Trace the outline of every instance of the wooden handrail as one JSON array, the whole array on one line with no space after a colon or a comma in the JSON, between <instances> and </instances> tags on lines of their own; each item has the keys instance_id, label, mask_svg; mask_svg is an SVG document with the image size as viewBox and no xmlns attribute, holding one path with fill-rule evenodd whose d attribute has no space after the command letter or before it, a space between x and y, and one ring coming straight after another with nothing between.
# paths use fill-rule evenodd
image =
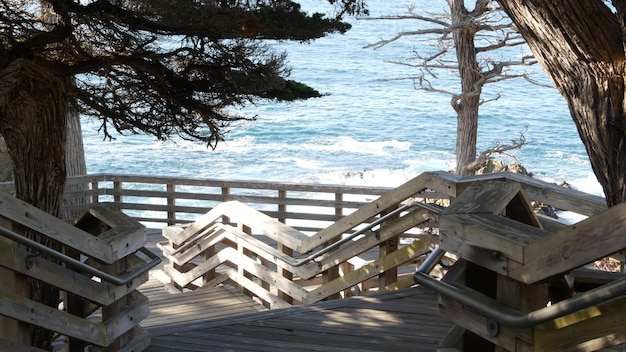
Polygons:
<instances>
[{"instance_id":1,"label":"wooden handrail","mask_svg":"<svg viewBox=\"0 0 626 352\"><path fill-rule=\"evenodd\" d=\"M593 214L604 208L603 199L553 185L544 184L546 191L540 191L542 183L530 178L508 173L485 175L463 178L445 172L433 172L420 175L397 188L389 190L355 210L343 212L346 208L338 207L354 189L331 186L328 192L334 191L334 201L323 201L315 204L334 206L338 219L316 232L307 233L289 225L294 218L307 219L306 215L287 210L300 201L311 206L317 200L295 197L283 188L274 199L281 213L272 217L272 212L260 211L233 199L220 204L191 224L164 228L165 242L158 244L172 263L166 270L173 282L183 288L203 276L210 285L232 280L245 291L258 297L269 305L279 307L294 303L309 303L355 289L367 291L366 287L372 278L389 270L395 276L391 281L380 280L380 289L403 286L413 281L409 278L406 282L396 271L406 263L412 263L433 248L438 239L428 233L437 234L439 207L447 205L475 181L514 181L522 184L515 189L528 191L534 199L548 204L552 201L567 210L576 210L585 215ZM363 260L359 258L377 247L384 247L374 259ZM389 240L396 243L407 236L417 239L413 243L389 246ZM199 264L197 258L203 258L205 252L218 253ZM272 200L264 195L253 199L264 202ZM287 255L280 250L283 246L294 250ZM414 202L425 206L402 208ZM207 278L207 272L225 273ZM226 267L238 267L238 270L224 272ZM289 273L285 278L279 273L278 268ZM267 184L255 184L255 187L273 187ZM289 294L281 298L275 291ZM321 191L325 187L317 185L315 191ZM257 276L258 282L249 278ZM440 204L428 205L423 202Z\"/></svg>"},{"instance_id":2,"label":"wooden handrail","mask_svg":"<svg viewBox=\"0 0 626 352\"><path fill-rule=\"evenodd\" d=\"M158 227L175 224L189 223L221 202L236 200L250 205L271 217L289 223L293 227L308 233L314 233L326 228L332 223L366 205L392 188L384 187L371 187L317 184L305 184L170 177L100 173L68 178L65 199L87 199L87 203L68 205L66 209L81 212L94 203L115 203L115 207L137 220ZM534 178L509 172L462 177L444 171L426 173L430 179L429 199L448 199L461 192L465 185L482 180L510 180L520 183L531 200L588 216L596 214L607 207L604 198L540 181ZM0 183L0 190L10 191L14 188L11 182ZM86 189L78 190L70 189L71 185L87 185ZM300 224L306 219L306 225Z\"/></svg>"},{"instance_id":3,"label":"wooden handrail","mask_svg":"<svg viewBox=\"0 0 626 352\"><path fill-rule=\"evenodd\" d=\"M67 337L67 349L73 351L81 351L91 345L106 350L122 350L126 344L144 343L148 337L138 324L148 315L148 301L135 289L148 280L148 270L159 262L160 258L143 247L146 240L145 227L122 213L108 206L93 207L77 219L74 225L48 214L5 193L0 191L0 244L3 284L0 290L0 324L4 327L0 333L0 339L7 341L17 350L35 350L28 346L24 346L22 341L30 341L28 329L19 328L25 324L41 327ZM61 308L47 306L30 298L26 282L28 276L60 290L62 301ZM61 245L62 249L48 247L23 235L22 231L40 238L52 239Z\"/></svg>"},{"instance_id":4,"label":"wooden handrail","mask_svg":"<svg viewBox=\"0 0 626 352\"><path fill-rule=\"evenodd\" d=\"M248 293L252 293L273 307L281 307L292 303L273 294L273 289L285 293L295 302L308 303L324 299L359 285L365 285L361 290L367 291L366 282L390 269L397 276L397 268L416 260L430 251L437 242L436 237L428 234L415 235L412 243L387 252L377 259L362 261L356 268L349 265L355 258L378 246L385 246L388 241L399 241L400 237L421 226L433 226L437 220L438 210L436 206L416 207L410 204L420 204L419 196L426 190L436 197L439 188L452 195L454 191L448 182L427 173L419 176L400 187L389 191L312 236L307 235L237 201L221 203L189 225L164 228L164 234L168 241L158 244L172 264L165 269L175 284L183 287L228 263L240 269L209 279L210 284L217 284L227 280L234 281ZM300 280L312 280L321 275L324 283L316 288L307 289L284 278L276 271L259 266L256 257L287 271ZM261 239L293 248L297 258L285 255L280 251ZM249 279L249 275L257 277L260 281L274 283L266 288ZM216 254L198 264L196 258L201 258L206 250ZM391 281L383 286L398 287L411 283L410 278L400 285ZM326 275L331 269L336 271L335 275ZM229 224L221 223L222 219L228 219ZM336 195L338 202L343 197ZM344 270L335 270L341 266ZM217 249L218 244L223 248Z\"/></svg>"}]
</instances>

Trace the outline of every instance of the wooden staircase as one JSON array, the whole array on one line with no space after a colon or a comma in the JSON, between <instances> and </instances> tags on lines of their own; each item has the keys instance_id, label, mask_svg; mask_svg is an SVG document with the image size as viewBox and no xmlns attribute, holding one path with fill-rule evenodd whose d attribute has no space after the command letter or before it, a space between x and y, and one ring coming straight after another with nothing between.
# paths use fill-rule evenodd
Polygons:
<instances>
[{"instance_id":1,"label":"wooden staircase","mask_svg":"<svg viewBox=\"0 0 626 352\"><path fill-rule=\"evenodd\" d=\"M167 240L159 245L170 264L165 266L165 271L180 289L193 289L198 286L212 286L228 283L259 299L269 308L281 308L374 291L394 290L414 285L412 275L418 264L437 243L437 236L429 233L413 236L411 243L400 243L403 234L421 226L433 226L442 208L429 202L427 192L447 192L448 183L429 174L425 174L385 194L314 234L305 234L237 201L223 202L188 226L172 226L164 228L163 233ZM367 260L361 259L374 251L375 258Z\"/></svg>"},{"instance_id":2,"label":"wooden staircase","mask_svg":"<svg viewBox=\"0 0 626 352\"><path fill-rule=\"evenodd\" d=\"M2 280L0 291L0 346L7 351L41 351L30 345L30 326L38 326L56 333L56 347L69 351L83 351L87 348L94 351L140 351L149 345L149 335L139 324L148 314L148 299L136 290L147 278L149 269L160 262L159 258L144 250L145 227L118 211L106 206L94 207L79 218L73 225L58 219L5 193L0 191L0 261ZM35 279L58 288L61 294L58 307L47 306L28 298L27 278ZM59 243L63 250L58 251L40 244L23 236L26 231Z\"/></svg>"},{"instance_id":3,"label":"wooden staircase","mask_svg":"<svg viewBox=\"0 0 626 352\"><path fill-rule=\"evenodd\" d=\"M626 309L626 281L621 274L608 275L584 267L595 260L612 255L626 248L626 204L621 204L598 213L570 226L552 226L550 230L544 229L542 223L531 209L522 184L506 180L473 183L440 215L440 244L435 255L451 252L461 257L441 281L435 280L422 270L415 275L416 282L429 287L440 293L440 313L456 324L438 351L594 351L610 346L626 342L626 324L623 319ZM597 287L585 292L576 292L576 284L587 281Z\"/></svg>"}]
</instances>

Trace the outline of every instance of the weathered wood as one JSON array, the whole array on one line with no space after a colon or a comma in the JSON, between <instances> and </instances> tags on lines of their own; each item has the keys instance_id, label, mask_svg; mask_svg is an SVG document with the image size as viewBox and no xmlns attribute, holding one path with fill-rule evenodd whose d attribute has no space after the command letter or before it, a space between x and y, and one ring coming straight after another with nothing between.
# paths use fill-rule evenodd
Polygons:
<instances>
[{"instance_id":1,"label":"weathered wood","mask_svg":"<svg viewBox=\"0 0 626 352\"><path fill-rule=\"evenodd\" d=\"M620 250L626 248L626 203L610 208L596 215L534 242L524 248L524 265L511 270L510 276L522 278L524 282L531 283L574 269Z\"/></svg>"},{"instance_id":2,"label":"weathered wood","mask_svg":"<svg viewBox=\"0 0 626 352\"><path fill-rule=\"evenodd\" d=\"M484 182L476 183L467 188L447 209L441 215L452 214L468 214L472 213L477 214L482 213L501 214L504 210L509 202L522 190L522 186L518 183L502 181L493 181L489 182Z\"/></svg>"},{"instance_id":3,"label":"weathered wood","mask_svg":"<svg viewBox=\"0 0 626 352\"><path fill-rule=\"evenodd\" d=\"M352 229L356 226L363 223L397 204L401 203L416 194L427 188L432 181L432 175L426 173L418 176L395 189L387 192L374 201L360 208L353 213L339 220L312 236L304 240L301 246L295 247L299 252L304 253L314 249L322 243L326 242Z\"/></svg>"},{"instance_id":4,"label":"weathered wood","mask_svg":"<svg viewBox=\"0 0 626 352\"><path fill-rule=\"evenodd\" d=\"M109 346L113 341L131 330L140 322L147 317L149 313L148 298L136 290L132 295L132 302L129 303L124 307L115 315L103 322L107 341L108 342L102 346Z\"/></svg>"},{"instance_id":5,"label":"weathered wood","mask_svg":"<svg viewBox=\"0 0 626 352\"><path fill-rule=\"evenodd\" d=\"M149 347L151 339L150 334L147 330L141 327L137 326L129 332L132 338L128 343L118 350L118 352L133 352L142 351Z\"/></svg>"},{"instance_id":6,"label":"weathered wood","mask_svg":"<svg viewBox=\"0 0 626 352\"><path fill-rule=\"evenodd\" d=\"M46 352L48 351L44 350L24 344L20 344L10 340L6 339L0 338L0 350L2 351L19 352Z\"/></svg>"},{"instance_id":7,"label":"weathered wood","mask_svg":"<svg viewBox=\"0 0 626 352\"><path fill-rule=\"evenodd\" d=\"M520 263L524 263L526 246L548 235L547 231L513 220L493 214L455 214L453 215L440 215L441 248L462 256L469 255L472 246L493 252L495 260L499 253L510 259Z\"/></svg>"},{"instance_id":8,"label":"weathered wood","mask_svg":"<svg viewBox=\"0 0 626 352\"><path fill-rule=\"evenodd\" d=\"M536 327L534 331L534 350L539 352L546 351L566 350L571 351L596 351L606 347L626 343L626 323L623 313L626 309L626 297L614 301L596 306L559 318Z\"/></svg>"},{"instance_id":9,"label":"weathered wood","mask_svg":"<svg viewBox=\"0 0 626 352\"><path fill-rule=\"evenodd\" d=\"M377 233L368 232L358 241L354 241L331 253L325 256L319 261L303 266L303 270L298 273L305 279L313 276L321 270L325 270L337 263L346 261L355 256L389 239L401 234L409 229L429 220L431 216L430 212L422 208L418 208L411 211L400 218L391 220L379 229Z\"/></svg>"},{"instance_id":10,"label":"weathered wood","mask_svg":"<svg viewBox=\"0 0 626 352\"><path fill-rule=\"evenodd\" d=\"M0 213L7 218L30 228L61 243L77 249L104 262L111 263L119 259L108 243L88 234L73 226L35 207L17 199L6 193L0 192Z\"/></svg>"},{"instance_id":11,"label":"weathered wood","mask_svg":"<svg viewBox=\"0 0 626 352\"><path fill-rule=\"evenodd\" d=\"M410 289L397 292L323 302L276 310L225 317L211 318L211 311L220 310L208 305L204 314L208 319L203 322L171 324L160 328L152 325L149 329L153 333L152 344L147 350L149 352L197 350L206 351L222 351L226 349L241 351L272 352L277 350L294 351L351 351L380 352L401 351L432 352L451 325L439 318L436 307L436 296L421 289Z\"/></svg>"},{"instance_id":12,"label":"weathered wood","mask_svg":"<svg viewBox=\"0 0 626 352\"><path fill-rule=\"evenodd\" d=\"M532 340L532 333L531 329L513 329L500 325L498 336L491 336L487 328L488 319L481 315L464 307L457 302L441 297L440 298L440 312L443 317L489 341L510 351L527 352L533 351L531 346Z\"/></svg>"},{"instance_id":13,"label":"weathered wood","mask_svg":"<svg viewBox=\"0 0 626 352\"><path fill-rule=\"evenodd\" d=\"M170 265L165 265L165 272L178 284L183 287L200 277L207 271L215 268L221 264L230 261L237 264L241 269L252 273L263 280L272 282L276 287L300 301L302 301L306 295L307 291L270 269L258 263L242 253L230 247L226 247L214 255L214 256L193 268L193 269L185 273L174 271Z\"/></svg>"},{"instance_id":14,"label":"weathered wood","mask_svg":"<svg viewBox=\"0 0 626 352\"><path fill-rule=\"evenodd\" d=\"M425 238L414 242L377 260L367 264L358 269L344 275L344 276L328 282L321 286L309 292L302 303L309 303L316 302L342 290L355 285L369 278L376 276L392 267L396 267L400 264L405 263L430 251L434 248L435 242L435 238Z\"/></svg>"},{"instance_id":15,"label":"weathered wood","mask_svg":"<svg viewBox=\"0 0 626 352\"><path fill-rule=\"evenodd\" d=\"M105 282L96 282L86 275L77 274L74 270L47 260L39 256L33 257L31 253L23 249L15 247L5 242L0 241L0 265L13 271L28 276L53 283L58 287L65 291L73 293L83 297L87 297L91 300L103 305L108 305L120 297L129 293L147 279L147 273L140 277L128 287L126 285L118 287ZM30 268L23 264L30 262Z\"/></svg>"},{"instance_id":16,"label":"weathered wood","mask_svg":"<svg viewBox=\"0 0 626 352\"><path fill-rule=\"evenodd\" d=\"M75 337L88 342L101 346L106 346L111 342L104 326L69 314L65 312L27 299L23 297L5 292L0 292L0 314L22 321L24 321L68 336Z\"/></svg>"},{"instance_id":17,"label":"weathered wood","mask_svg":"<svg viewBox=\"0 0 626 352\"><path fill-rule=\"evenodd\" d=\"M169 238L174 243L179 245L194 234L209 226L216 221L222 216L228 216L232 221L245 223L250 227L261 232L267 236L290 247L297 247L307 236L296 230L247 206L235 201L230 201L219 205L177 234L175 238Z\"/></svg>"},{"instance_id":18,"label":"weathered wood","mask_svg":"<svg viewBox=\"0 0 626 352\"><path fill-rule=\"evenodd\" d=\"M145 226L136 221L110 205L102 205L89 208L86 213L77 219L76 222L89 221L88 218L93 217L108 227L108 229L102 232L97 235L98 239L104 241L110 245L114 254L119 258L125 257L127 255L133 253L145 245L146 239L146 233Z\"/></svg>"}]
</instances>

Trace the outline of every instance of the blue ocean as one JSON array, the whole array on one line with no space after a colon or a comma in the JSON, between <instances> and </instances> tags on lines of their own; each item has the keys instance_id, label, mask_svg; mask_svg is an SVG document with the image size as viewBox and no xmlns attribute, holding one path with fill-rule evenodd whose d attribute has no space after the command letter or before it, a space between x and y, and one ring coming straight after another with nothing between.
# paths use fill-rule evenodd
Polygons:
<instances>
[{"instance_id":1,"label":"blue ocean","mask_svg":"<svg viewBox=\"0 0 626 352\"><path fill-rule=\"evenodd\" d=\"M449 96L415 89L413 81L407 78L416 73L414 68L388 62L411 59L413 50L431 50L420 37L408 37L376 50L363 47L402 31L416 29L417 23L411 20L366 20L350 18L353 28L345 35L333 35L307 43L291 42L271 42L276 51L287 51L292 79L305 83L324 93L325 97L289 103L266 102L241 108L240 113L258 116L255 121L233 125L223 142L214 151L202 143L177 140L162 142L147 136L118 136L114 141L105 141L97 131L97 123L86 118L82 121L88 173L115 173L220 179L383 186L396 186L425 171L453 169L457 120ZM552 182L566 181L577 189L598 195L602 194L564 100L556 90L517 79L486 87L484 99L501 92L501 98L481 106L478 136L478 151L493 147L497 142L508 143L524 130L528 144L504 158L505 163L517 160L538 178ZM371 17L406 13L407 3L368 0ZM327 12L331 10L325 0L300 1L306 11ZM449 91L458 91L458 82L452 75L433 82ZM552 84L537 65L531 68L533 79L546 85ZM445 1L421 1L431 9L445 9ZM505 55L520 56L525 49L516 48Z\"/></svg>"}]
</instances>

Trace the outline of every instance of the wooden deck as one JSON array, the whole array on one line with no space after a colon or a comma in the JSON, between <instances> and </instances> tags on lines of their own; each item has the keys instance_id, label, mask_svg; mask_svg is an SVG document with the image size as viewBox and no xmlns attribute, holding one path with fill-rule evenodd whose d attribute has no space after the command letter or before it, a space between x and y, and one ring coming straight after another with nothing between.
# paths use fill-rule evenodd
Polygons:
<instances>
[{"instance_id":1,"label":"wooden deck","mask_svg":"<svg viewBox=\"0 0 626 352\"><path fill-rule=\"evenodd\" d=\"M146 351L157 352L180 351L403 351L433 351L452 325L439 317L435 295L420 289L408 289L391 293L329 301L303 306L259 312L261 305L255 307L247 297L225 288L210 288L198 296L197 291L175 295L170 299L150 299L151 315L141 324L151 332L152 344Z\"/></svg>"},{"instance_id":2,"label":"wooden deck","mask_svg":"<svg viewBox=\"0 0 626 352\"><path fill-rule=\"evenodd\" d=\"M150 315L140 324L150 332L152 343L146 351L152 352L187 351L400 351L434 351L441 340L451 328L451 324L439 316L436 295L419 288L406 289L394 292L329 301L283 309L268 310L262 305L228 286L212 287L181 293L174 293L158 280L159 273L158 268L151 272L151 279L139 289L149 298ZM158 253L153 245L159 237L158 232L150 231L148 248Z\"/></svg>"}]
</instances>

